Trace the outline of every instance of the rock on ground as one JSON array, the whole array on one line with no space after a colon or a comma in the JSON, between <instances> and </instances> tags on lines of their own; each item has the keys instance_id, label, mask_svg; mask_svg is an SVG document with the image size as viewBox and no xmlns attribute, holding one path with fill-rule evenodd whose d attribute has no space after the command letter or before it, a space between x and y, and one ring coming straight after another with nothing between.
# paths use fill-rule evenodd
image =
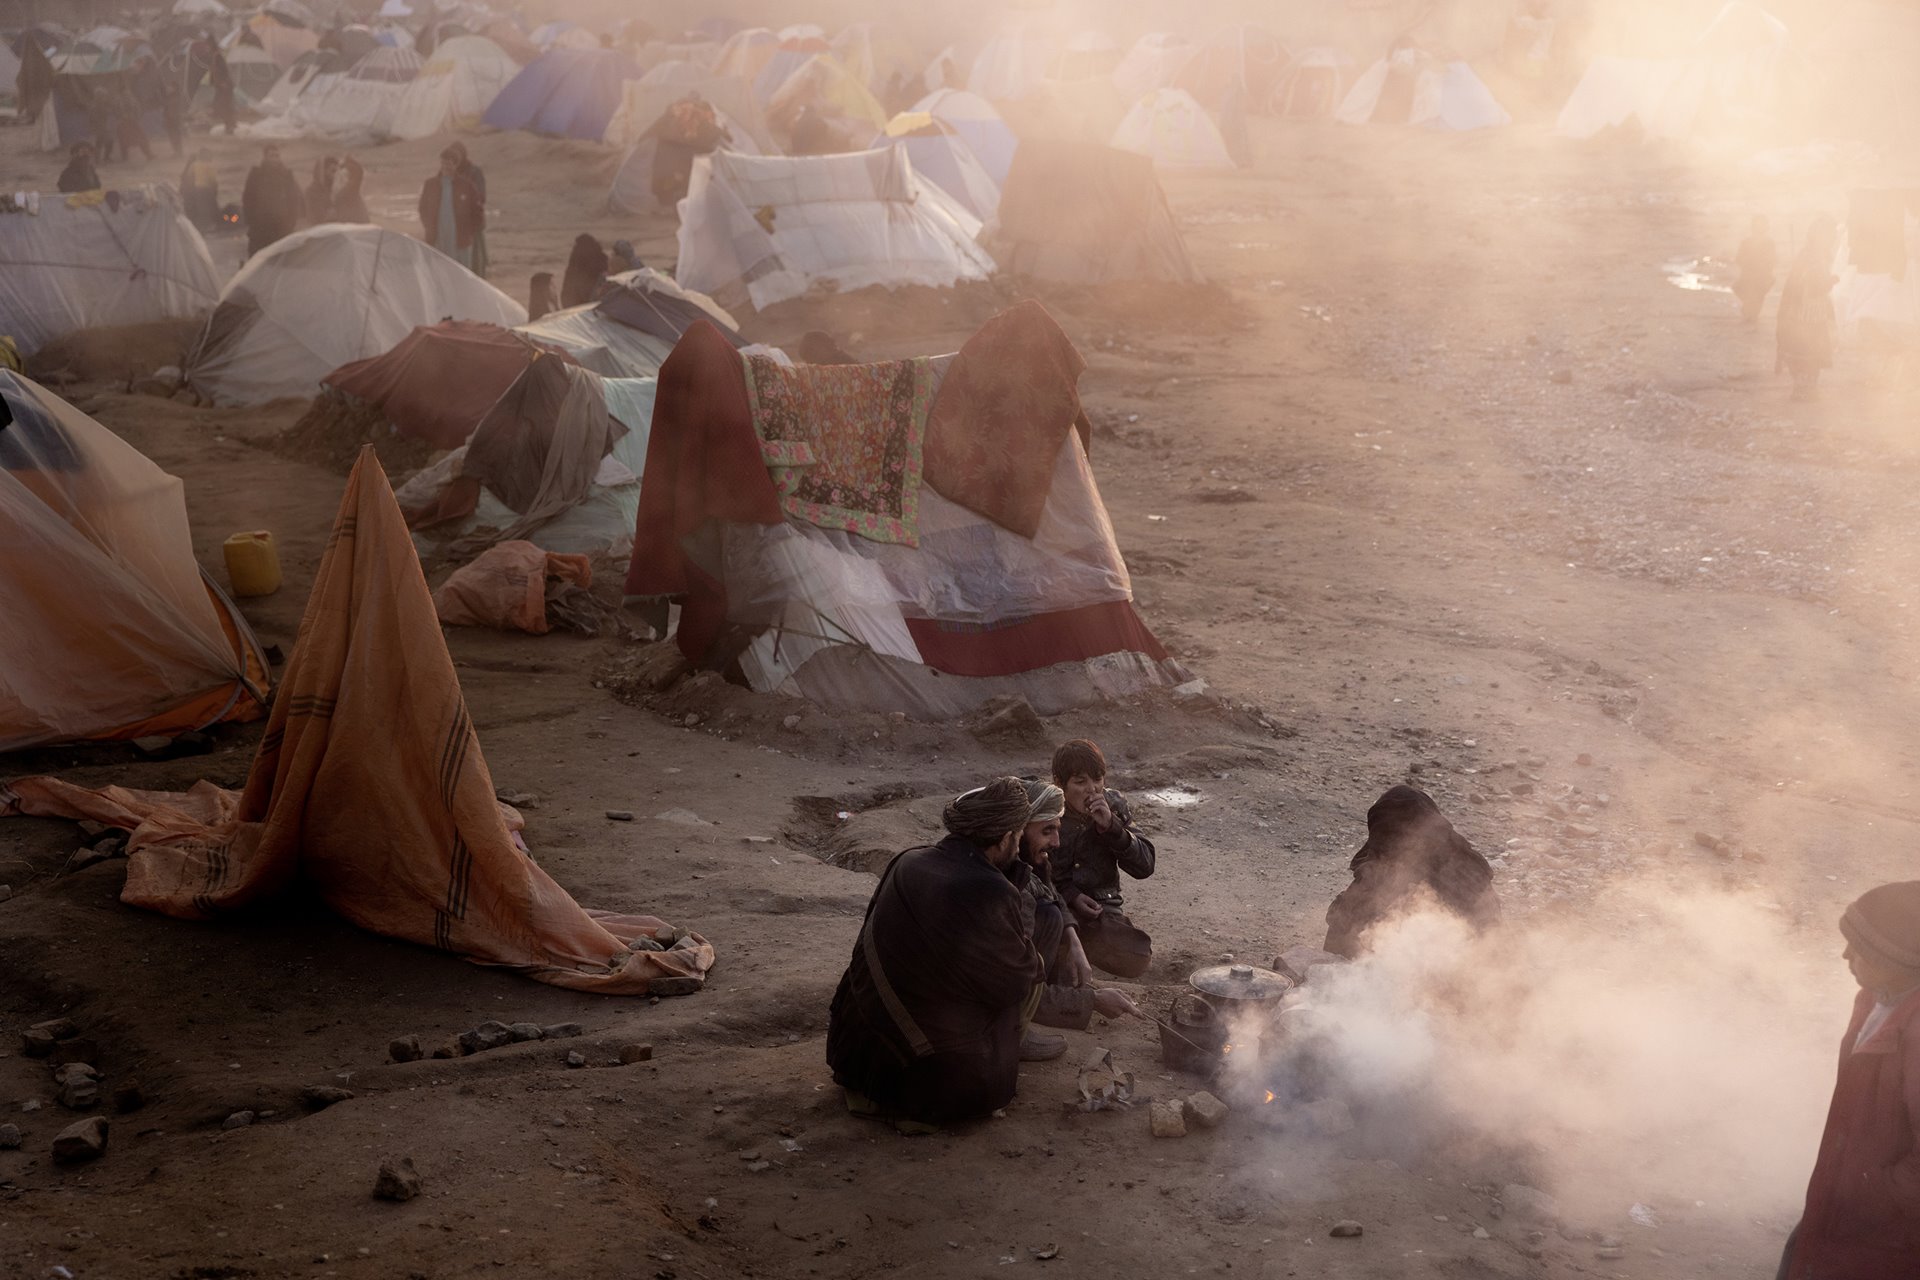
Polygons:
<instances>
[{"instance_id":1,"label":"rock on ground","mask_svg":"<svg viewBox=\"0 0 1920 1280\"><path fill-rule=\"evenodd\" d=\"M95 1159L102 1155L107 1147L109 1131L108 1123L104 1118L96 1116L79 1121L63 1130L54 1139L51 1150L55 1163L75 1163Z\"/></svg>"},{"instance_id":2,"label":"rock on ground","mask_svg":"<svg viewBox=\"0 0 1920 1280\"><path fill-rule=\"evenodd\" d=\"M399 1202L408 1201L420 1194L423 1179L416 1169L410 1157L389 1158L382 1161L377 1173L373 1194L377 1198Z\"/></svg>"}]
</instances>

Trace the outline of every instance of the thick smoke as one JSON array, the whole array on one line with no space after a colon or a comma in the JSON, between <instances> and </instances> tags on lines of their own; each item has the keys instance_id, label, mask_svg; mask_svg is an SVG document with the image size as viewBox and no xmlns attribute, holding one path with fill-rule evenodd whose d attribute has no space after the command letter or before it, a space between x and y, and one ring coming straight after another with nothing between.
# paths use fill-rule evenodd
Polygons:
<instances>
[{"instance_id":1,"label":"thick smoke","mask_svg":"<svg viewBox=\"0 0 1920 1280\"><path fill-rule=\"evenodd\" d=\"M1352 965L1316 967L1257 1053L1232 1055L1239 1091L1273 1089L1287 1100L1317 1094L1344 1098L1360 1123L1354 1142L1387 1136L1509 1152L1570 1214L1617 1217L1635 1202L1742 1216L1792 1214L1804 1192L1833 1080L1837 1040L1850 1007L1851 986L1837 952L1799 955L1781 917L1750 898L1701 894L1654 896L1625 902L1617 891L1589 918L1518 921L1479 937L1444 911L1425 910L1376 930L1373 953Z\"/></svg>"}]
</instances>

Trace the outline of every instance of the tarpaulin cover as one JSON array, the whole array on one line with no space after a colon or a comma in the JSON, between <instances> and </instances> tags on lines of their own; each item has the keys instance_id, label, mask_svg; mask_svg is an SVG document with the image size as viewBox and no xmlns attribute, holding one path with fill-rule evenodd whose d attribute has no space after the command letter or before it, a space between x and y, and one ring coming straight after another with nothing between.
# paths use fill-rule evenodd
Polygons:
<instances>
[{"instance_id":1,"label":"tarpaulin cover","mask_svg":"<svg viewBox=\"0 0 1920 1280\"><path fill-rule=\"evenodd\" d=\"M253 719L262 714L268 685L266 664L245 624L205 581L193 553L182 484L128 444L49 391L16 373L0 373L0 655L0 751L56 741L126 738L184 732L224 719Z\"/></svg>"},{"instance_id":2,"label":"tarpaulin cover","mask_svg":"<svg viewBox=\"0 0 1920 1280\"><path fill-rule=\"evenodd\" d=\"M700 980L715 960L712 947L696 935L683 949L629 952L628 944L663 925L651 916L590 914L519 847L484 760L437 619L433 601L386 478L368 447L351 475L263 738L243 791L234 794L202 781L184 795L107 788L96 792L43 776L17 781L0 794L0 812L89 819L130 830L124 902L185 919L207 919L258 903L304 878L334 910L364 928L583 992L645 995L659 978Z\"/></svg>"},{"instance_id":3,"label":"tarpaulin cover","mask_svg":"<svg viewBox=\"0 0 1920 1280\"><path fill-rule=\"evenodd\" d=\"M519 540L587 498L603 459L628 429L610 415L600 375L571 363L545 357L532 362L478 424L461 465L462 478L482 486L520 516L494 540Z\"/></svg>"},{"instance_id":4,"label":"tarpaulin cover","mask_svg":"<svg viewBox=\"0 0 1920 1280\"><path fill-rule=\"evenodd\" d=\"M1020 148L1002 194L997 222L984 237L1003 270L1017 274L1072 283L1096 283L1121 280L1155 280L1188 283L1199 280L1149 158L1107 147L1029 140Z\"/></svg>"},{"instance_id":5,"label":"tarpaulin cover","mask_svg":"<svg viewBox=\"0 0 1920 1280\"><path fill-rule=\"evenodd\" d=\"M681 205L677 278L687 287L720 296L722 289L744 294L756 310L803 294L816 285L830 283L842 292L873 285L949 287L963 280L985 280L992 274L992 259L974 243L981 222L937 186L916 175L904 148L896 147L865 152L805 157L745 156L722 151L696 159L688 195Z\"/></svg>"},{"instance_id":6,"label":"tarpaulin cover","mask_svg":"<svg viewBox=\"0 0 1920 1280\"><path fill-rule=\"evenodd\" d=\"M0 333L10 334L26 355L61 336L83 329L192 317L211 308L220 292L219 279L203 239L183 215L171 187L153 186L119 192L115 201L70 204L64 195L40 195L38 213L0 213Z\"/></svg>"},{"instance_id":7,"label":"tarpaulin cover","mask_svg":"<svg viewBox=\"0 0 1920 1280\"><path fill-rule=\"evenodd\" d=\"M418 327L387 353L341 366L325 377L324 384L379 408L397 431L442 449L458 447L543 348L517 332L486 322L451 321ZM557 348L544 348L563 362L574 363L573 358Z\"/></svg>"},{"instance_id":8,"label":"tarpaulin cover","mask_svg":"<svg viewBox=\"0 0 1920 1280\"><path fill-rule=\"evenodd\" d=\"M1038 307L993 321L959 356L934 358L936 418L951 383L958 398L941 431L986 434L989 454L1014 450L1031 478L1022 495L1037 492L1043 506L1030 537L976 514L995 505L985 487L1005 482L1005 468L970 461L960 448L944 494L927 478L918 494L919 545L889 544L784 513L754 422L741 356L705 324L691 328L661 370L627 587L629 594L677 597L681 606L677 643L690 660L704 661L729 626L751 637L738 660L752 687L798 693L830 705L948 717L1000 693L1017 693L1055 709L1184 678L1132 609L1130 583L1080 438L1067 427L1077 414L1078 354L1049 345L1046 331L1057 329ZM997 420L966 411L1005 397ZM969 367L984 361L1011 362L1019 372ZM930 669L953 677L930 682L911 673ZM1042 384L1051 378L1066 384L1050 394Z\"/></svg>"},{"instance_id":9,"label":"tarpaulin cover","mask_svg":"<svg viewBox=\"0 0 1920 1280\"><path fill-rule=\"evenodd\" d=\"M705 319L719 328L737 346L749 345L739 334L732 317L705 296L680 288L671 278L646 268L611 278L609 291L595 305L600 313L628 327L674 344L694 321Z\"/></svg>"},{"instance_id":10,"label":"tarpaulin cover","mask_svg":"<svg viewBox=\"0 0 1920 1280\"><path fill-rule=\"evenodd\" d=\"M655 80L650 72L649 77L623 82L621 103L608 124L604 141L619 146L637 145L674 103L693 95L713 106L735 130L744 131L751 146L739 147L737 137L735 149L765 151L774 146L759 104L744 81L736 77L705 74L693 82Z\"/></svg>"},{"instance_id":11,"label":"tarpaulin cover","mask_svg":"<svg viewBox=\"0 0 1920 1280\"><path fill-rule=\"evenodd\" d=\"M610 50L554 48L527 66L498 93L483 115L486 126L504 130L526 130L547 135L596 141L603 140L623 97L624 82L641 78L642 69L625 56Z\"/></svg>"},{"instance_id":12,"label":"tarpaulin cover","mask_svg":"<svg viewBox=\"0 0 1920 1280\"><path fill-rule=\"evenodd\" d=\"M590 560L586 555L552 553L523 540L503 542L486 550L469 563L455 570L433 594L439 620L447 626L476 626L546 635L549 629L546 607L546 581L549 576L589 588L592 582Z\"/></svg>"},{"instance_id":13,"label":"tarpaulin cover","mask_svg":"<svg viewBox=\"0 0 1920 1280\"><path fill-rule=\"evenodd\" d=\"M189 358L187 376L196 388L221 405L257 404L283 397L312 396L322 379L343 365L387 352L418 327L447 319L481 321L510 327L526 322L524 307L431 246L411 236L370 225L324 224L297 232L255 255L228 284Z\"/></svg>"}]
</instances>

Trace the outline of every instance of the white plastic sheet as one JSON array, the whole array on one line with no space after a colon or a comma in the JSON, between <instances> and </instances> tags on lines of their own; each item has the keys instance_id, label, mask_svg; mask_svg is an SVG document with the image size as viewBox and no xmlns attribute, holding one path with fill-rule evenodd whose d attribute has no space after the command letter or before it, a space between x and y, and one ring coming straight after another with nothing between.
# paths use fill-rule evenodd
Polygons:
<instances>
[{"instance_id":1,"label":"white plastic sheet","mask_svg":"<svg viewBox=\"0 0 1920 1280\"><path fill-rule=\"evenodd\" d=\"M177 197L170 187L152 186L123 192L117 211L102 203L70 206L67 197L49 193L39 197L38 212L0 213L0 332L12 335L22 352L29 354L58 337L83 329L193 317L210 309L219 293L219 279L202 237L181 213Z\"/></svg>"},{"instance_id":2,"label":"white plastic sheet","mask_svg":"<svg viewBox=\"0 0 1920 1280\"><path fill-rule=\"evenodd\" d=\"M440 44L399 96L387 125L389 136L401 139L416 139L459 129L475 129L496 95L521 70L517 63L491 40L476 36L461 36Z\"/></svg>"},{"instance_id":3,"label":"white plastic sheet","mask_svg":"<svg viewBox=\"0 0 1920 1280\"><path fill-rule=\"evenodd\" d=\"M722 151L696 161L688 197L681 204L677 276L684 285L721 298L742 293L756 310L802 294L819 284L849 291L871 285L949 287L962 280L985 280L993 272L993 260L974 242L982 224L948 195L916 175L903 148L816 157L751 157Z\"/></svg>"}]
</instances>

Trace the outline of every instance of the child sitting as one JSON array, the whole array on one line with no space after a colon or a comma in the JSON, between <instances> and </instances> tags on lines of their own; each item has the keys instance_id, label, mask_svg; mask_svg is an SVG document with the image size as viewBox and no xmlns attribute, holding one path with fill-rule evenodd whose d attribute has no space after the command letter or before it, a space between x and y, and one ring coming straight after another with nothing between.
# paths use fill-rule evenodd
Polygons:
<instances>
[{"instance_id":1,"label":"child sitting","mask_svg":"<svg viewBox=\"0 0 1920 1280\"><path fill-rule=\"evenodd\" d=\"M1147 971L1152 958L1150 937L1121 913L1120 870L1139 880L1154 874L1155 846L1133 829L1124 796L1104 786L1107 768L1103 754L1093 742L1078 738L1060 745L1051 762L1054 781L1065 793L1066 811L1061 827L1060 845L1049 859L1054 886L1076 918L1081 944L1091 965L1123 978L1137 978Z\"/></svg>"}]
</instances>

